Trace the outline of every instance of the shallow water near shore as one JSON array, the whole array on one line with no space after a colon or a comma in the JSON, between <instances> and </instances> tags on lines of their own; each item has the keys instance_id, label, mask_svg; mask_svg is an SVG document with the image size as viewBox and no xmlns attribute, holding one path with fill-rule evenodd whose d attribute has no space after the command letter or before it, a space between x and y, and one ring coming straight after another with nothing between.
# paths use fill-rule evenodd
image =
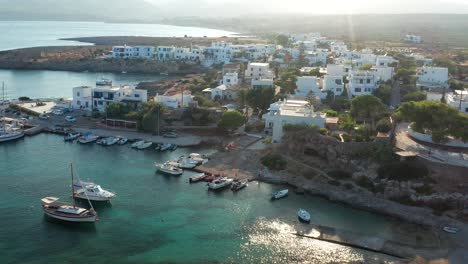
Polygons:
<instances>
[{"instance_id":1,"label":"shallow water near shore","mask_svg":"<svg viewBox=\"0 0 468 264\"><path fill-rule=\"evenodd\" d=\"M308 262L314 263L347 262L379 263L396 259L388 256L306 238L299 238L291 234L302 227L295 214L299 207L311 211L313 223L348 230L366 235L395 239L409 230L417 228L381 216L357 210L316 197L291 193L286 199L270 202L269 197L270 193L283 187L262 183L251 182L247 188L236 193L226 190L219 192L208 191L204 183L189 184L190 171L178 178L156 174L152 163L165 161L191 152L212 153L210 149L179 149L170 153L160 153L153 150L139 151L131 149L128 145L106 147L63 142L61 137L47 133L14 142L0 145L0 208L3 213L0 232L0 262L42 263L71 262L100 263L159 263L275 263ZM95 224L66 224L50 220L43 216L40 199L46 196L59 196L64 201L70 201L70 161L74 164L76 174L83 180L91 180L117 193L116 199L110 204L95 205L101 221Z\"/></svg>"}]
</instances>

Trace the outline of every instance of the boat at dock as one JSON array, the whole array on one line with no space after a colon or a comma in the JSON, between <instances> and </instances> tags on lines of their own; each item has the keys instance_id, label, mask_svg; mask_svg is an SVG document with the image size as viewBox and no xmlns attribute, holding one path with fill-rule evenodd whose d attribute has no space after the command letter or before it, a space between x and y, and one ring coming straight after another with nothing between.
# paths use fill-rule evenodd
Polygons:
<instances>
[{"instance_id":1,"label":"boat at dock","mask_svg":"<svg viewBox=\"0 0 468 264\"><path fill-rule=\"evenodd\" d=\"M196 174L190 177L189 180L190 183L197 182L204 180L207 176L205 173L199 173L197 174Z\"/></svg>"},{"instance_id":2,"label":"boat at dock","mask_svg":"<svg viewBox=\"0 0 468 264\"><path fill-rule=\"evenodd\" d=\"M168 150L170 150L172 146L172 144L168 143L164 144L162 144L159 149L161 152Z\"/></svg>"},{"instance_id":3,"label":"boat at dock","mask_svg":"<svg viewBox=\"0 0 468 264\"><path fill-rule=\"evenodd\" d=\"M233 181L233 179L230 179L225 177L221 177L214 180L210 183L208 184L208 188L212 190L218 190L222 189L231 185Z\"/></svg>"},{"instance_id":4,"label":"boat at dock","mask_svg":"<svg viewBox=\"0 0 468 264\"><path fill-rule=\"evenodd\" d=\"M98 140L100 138L97 136L93 135L89 132L86 132L88 133L84 133L81 137L78 138L78 143L82 144L86 144L94 142Z\"/></svg>"},{"instance_id":5,"label":"boat at dock","mask_svg":"<svg viewBox=\"0 0 468 264\"><path fill-rule=\"evenodd\" d=\"M102 145L105 146L110 146L116 144L121 139L114 137L108 137L104 139L103 138Z\"/></svg>"},{"instance_id":6,"label":"boat at dock","mask_svg":"<svg viewBox=\"0 0 468 264\"><path fill-rule=\"evenodd\" d=\"M53 197L46 197L40 200L43 202L42 207L44 214L52 218L65 221L72 222L88 222L93 223L98 221L97 214L88 199L87 199L91 207L90 209L81 208L76 206L74 198L73 200L73 204L58 203L59 198ZM72 195L74 194L73 179L73 166L71 165L72 191Z\"/></svg>"},{"instance_id":7,"label":"boat at dock","mask_svg":"<svg viewBox=\"0 0 468 264\"><path fill-rule=\"evenodd\" d=\"M246 187L247 187L248 183L248 180L243 180L245 181L238 181L234 182L231 186L231 190L234 192L236 192Z\"/></svg>"},{"instance_id":8,"label":"boat at dock","mask_svg":"<svg viewBox=\"0 0 468 264\"><path fill-rule=\"evenodd\" d=\"M444 231L448 233L455 234L459 232L460 230L460 229L456 227L445 226L441 229Z\"/></svg>"},{"instance_id":9,"label":"boat at dock","mask_svg":"<svg viewBox=\"0 0 468 264\"><path fill-rule=\"evenodd\" d=\"M139 150L143 150L148 148L151 147L153 143L151 142L144 142L144 143L137 146L136 148Z\"/></svg>"},{"instance_id":10,"label":"boat at dock","mask_svg":"<svg viewBox=\"0 0 468 264\"><path fill-rule=\"evenodd\" d=\"M183 174L183 170L181 169L166 163L162 164L155 164L157 171L170 175L177 176L179 176Z\"/></svg>"},{"instance_id":11,"label":"boat at dock","mask_svg":"<svg viewBox=\"0 0 468 264\"><path fill-rule=\"evenodd\" d=\"M140 145L142 145L146 142L143 140L139 140L141 141L137 141L131 144L132 149L133 148L136 148Z\"/></svg>"},{"instance_id":12,"label":"boat at dock","mask_svg":"<svg viewBox=\"0 0 468 264\"><path fill-rule=\"evenodd\" d=\"M125 145L128 141L128 139L126 138L120 138L118 142L116 143L119 145Z\"/></svg>"},{"instance_id":13,"label":"boat at dock","mask_svg":"<svg viewBox=\"0 0 468 264\"><path fill-rule=\"evenodd\" d=\"M298 219L302 222L306 223L310 223L311 216L310 213L305 210L301 208L300 208L297 213L298 217Z\"/></svg>"},{"instance_id":14,"label":"boat at dock","mask_svg":"<svg viewBox=\"0 0 468 264\"><path fill-rule=\"evenodd\" d=\"M198 153L191 153L190 155L189 153L188 159L189 159L198 163L199 165L204 164L209 160L205 157L205 156Z\"/></svg>"},{"instance_id":15,"label":"boat at dock","mask_svg":"<svg viewBox=\"0 0 468 264\"><path fill-rule=\"evenodd\" d=\"M283 189L285 190L282 190L272 193L271 199L274 200L280 199L286 197L288 194L288 189Z\"/></svg>"},{"instance_id":16,"label":"boat at dock","mask_svg":"<svg viewBox=\"0 0 468 264\"><path fill-rule=\"evenodd\" d=\"M192 169L196 167L199 164L195 162L188 159L182 158L177 159L179 160L169 161L168 163L179 168L186 169Z\"/></svg>"},{"instance_id":17,"label":"boat at dock","mask_svg":"<svg viewBox=\"0 0 468 264\"><path fill-rule=\"evenodd\" d=\"M10 141L16 140L21 138L24 137L24 133L23 133L19 131L14 131L2 130L4 131L0 131L0 143Z\"/></svg>"},{"instance_id":18,"label":"boat at dock","mask_svg":"<svg viewBox=\"0 0 468 264\"><path fill-rule=\"evenodd\" d=\"M75 188L73 197L75 198L84 199L88 199L92 201L109 201L113 198L115 197L115 193L109 191L102 188L101 187L101 186L91 182L87 182L79 181L80 182L76 182L72 185L74 190Z\"/></svg>"},{"instance_id":19,"label":"boat at dock","mask_svg":"<svg viewBox=\"0 0 468 264\"><path fill-rule=\"evenodd\" d=\"M65 136L64 137L64 141L72 141L80 137L81 135L81 133L69 133Z\"/></svg>"}]
</instances>

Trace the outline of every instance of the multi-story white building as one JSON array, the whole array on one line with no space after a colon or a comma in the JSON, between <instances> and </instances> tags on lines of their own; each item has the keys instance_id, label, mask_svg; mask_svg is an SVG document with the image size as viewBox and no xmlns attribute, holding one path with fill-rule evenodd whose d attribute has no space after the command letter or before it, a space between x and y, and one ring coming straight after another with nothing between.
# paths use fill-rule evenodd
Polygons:
<instances>
[{"instance_id":1,"label":"multi-story white building","mask_svg":"<svg viewBox=\"0 0 468 264\"><path fill-rule=\"evenodd\" d=\"M455 92L454 93L446 94L446 102L460 111L460 112L468 114L468 90L455 90Z\"/></svg>"},{"instance_id":2,"label":"multi-story white building","mask_svg":"<svg viewBox=\"0 0 468 264\"><path fill-rule=\"evenodd\" d=\"M348 77L349 84L348 85L348 94L350 97L354 97L365 94L372 94L373 91L378 88L378 79L372 72L364 71L352 71Z\"/></svg>"},{"instance_id":3,"label":"multi-story white building","mask_svg":"<svg viewBox=\"0 0 468 264\"><path fill-rule=\"evenodd\" d=\"M137 89L133 86L127 85L122 85L120 86L100 86L95 88L88 86L82 86L73 88L73 108L89 110L96 109L101 112L105 111L106 106L114 102L124 103L135 109L143 103L147 102L147 90Z\"/></svg>"},{"instance_id":4,"label":"multi-story white building","mask_svg":"<svg viewBox=\"0 0 468 264\"><path fill-rule=\"evenodd\" d=\"M344 90L343 76L341 75L328 75L328 74L323 77L323 87L322 92L325 93L325 96L328 95L328 91L332 92L335 96L341 96Z\"/></svg>"},{"instance_id":5,"label":"multi-story white building","mask_svg":"<svg viewBox=\"0 0 468 264\"><path fill-rule=\"evenodd\" d=\"M331 42L330 45L331 52L335 54L336 55L341 55L343 53L348 51L347 45L343 42Z\"/></svg>"},{"instance_id":6,"label":"multi-story white building","mask_svg":"<svg viewBox=\"0 0 468 264\"><path fill-rule=\"evenodd\" d=\"M448 68L440 67L434 67L424 66L418 70L417 77L417 87L425 89L444 88L449 88L448 81Z\"/></svg>"},{"instance_id":7,"label":"multi-story white building","mask_svg":"<svg viewBox=\"0 0 468 264\"><path fill-rule=\"evenodd\" d=\"M327 75L334 76L345 76L346 74L344 65L338 64L328 64L327 67L327 72L326 70Z\"/></svg>"},{"instance_id":8,"label":"multi-story white building","mask_svg":"<svg viewBox=\"0 0 468 264\"><path fill-rule=\"evenodd\" d=\"M235 100L237 97L237 92L238 90L231 87L227 87L227 86L223 84L213 88L208 88L203 90L202 92L214 101L227 100Z\"/></svg>"},{"instance_id":9,"label":"multi-story white building","mask_svg":"<svg viewBox=\"0 0 468 264\"><path fill-rule=\"evenodd\" d=\"M245 79L251 79L255 80L262 79L271 79L273 78L273 74L270 70L269 65L268 63L249 63L245 71Z\"/></svg>"},{"instance_id":10,"label":"multi-story white building","mask_svg":"<svg viewBox=\"0 0 468 264\"><path fill-rule=\"evenodd\" d=\"M187 107L193 104L193 96L190 94L177 94L169 96L160 95L156 95L154 98L154 102L158 102L170 108L175 109L183 107Z\"/></svg>"},{"instance_id":11,"label":"multi-story white building","mask_svg":"<svg viewBox=\"0 0 468 264\"><path fill-rule=\"evenodd\" d=\"M131 59L148 59L153 58L155 50L154 47L150 46L129 46L123 45L125 46L113 46L112 49L112 58Z\"/></svg>"},{"instance_id":12,"label":"multi-story white building","mask_svg":"<svg viewBox=\"0 0 468 264\"><path fill-rule=\"evenodd\" d=\"M386 66L388 67L389 66L393 63L398 61L393 58L393 57L385 55L380 55L376 57L375 66L379 67Z\"/></svg>"},{"instance_id":13,"label":"multi-story white building","mask_svg":"<svg viewBox=\"0 0 468 264\"><path fill-rule=\"evenodd\" d=\"M315 112L313 106L310 106L307 101L299 100L289 100L285 99L284 101L279 101L270 105L267 113L262 116L262 118L265 122L265 133L272 137L272 141L276 143L281 141L284 134L283 127L287 124L293 124L316 125L324 128L326 115L319 112Z\"/></svg>"},{"instance_id":14,"label":"multi-story white building","mask_svg":"<svg viewBox=\"0 0 468 264\"><path fill-rule=\"evenodd\" d=\"M325 49L318 49L315 51L307 51L305 55L305 59L308 60L310 66L311 65L323 65L323 66L327 64L327 57L329 52Z\"/></svg>"},{"instance_id":15,"label":"multi-story white building","mask_svg":"<svg viewBox=\"0 0 468 264\"><path fill-rule=\"evenodd\" d=\"M274 54L276 50L276 46L275 45L263 44L253 44L255 45L250 45L246 47L247 48L241 47L238 49L243 50L245 49L247 53L247 59L253 60L254 61L264 59L269 57ZM238 45L233 45L236 46Z\"/></svg>"},{"instance_id":16,"label":"multi-story white building","mask_svg":"<svg viewBox=\"0 0 468 264\"><path fill-rule=\"evenodd\" d=\"M226 87L230 88L230 87L238 85L239 81L238 77L238 73L237 72L233 72L231 73L226 73L223 77L222 84L226 85Z\"/></svg>"},{"instance_id":17,"label":"multi-story white building","mask_svg":"<svg viewBox=\"0 0 468 264\"><path fill-rule=\"evenodd\" d=\"M392 79L394 75L394 69L393 67L383 66L375 66L371 68L371 70L373 73L378 79L378 81L385 82L391 80L393 80Z\"/></svg>"},{"instance_id":18,"label":"multi-story white building","mask_svg":"<svg viewBox=\"0 0 468 264\"><path fill-rule=\"evenodd\" d=\"M296 83L297 89L295 93L294 98L299 98L304 99L308 97L308 96L312 94L322 99L326 98L326 92L324 95L319 86L319 80L317 77L313 76L299 76L301 77L297 77L297 79Z\"/></svg>"},{"instance_id":19,"label":"multi-story white building","mask_svg":"<svg viewBox=\"0 0 468 264\"><path fill-rule=\"evenodd\" d=\"M175 47L171 46L158 46L157 49L157 59L161 61L165 61L174 59L174 51Z\"/></svg>"},{"instance_id":20,"label":"multi-story white building","mask_svg":"<svg viewBox=\"0 0 468 264\"><path fill-rule=\"evenodd\" d=\"M232 60L234 54L233 50L233 46L232 43L228 42L213 42L211 46L204 49L204 64L207 65L215 64L228 63Z\"/></svg>"},{"instance_id":21,"label":"multi-story white building","mask_svg":"<svg viewBox=\"0 0 468 264\"><path fill-rule=\"evenodd\" d=\"M409 57L415 58L414 59L418 65L425 66L431 66L433 63L433 59L420 54L413 54Z\"/></svg>"},{"instance_id":22,"label":"multi-story white building","mask_svg":"<svg viewBox=\"0 0 468 264\"><path fill-rule=\"evenodd\" d=\"M418 44L423 42L422 37L417 35L409 34L407 34L404 39L404 41L413 43L417 43Z\"/></svg>"},{"instance_id":23,"label":"multi-story white building","mask_svg":"<svg viewBox=\"0 0 468 264\"><path fill-rule=\"evenodd\" d=\"M272 88L274 85L274 80L271 78L264 78L260 79L252 79L251 82L251 87L252 89L263 88Z\"/></svg>"},{"instance_id":24,"label":"multi-story white building","mask_svg":"<svg viewBox=\"0 0 468 264\"><path fill-rule=\"evenodd\" d=\"M309 41L321 39L321 34L318 32L312 32L314 33L296 34L290 35L290 40L294 42L301 41L305 41L309 40Z\"/></svg>"}]
</instances>

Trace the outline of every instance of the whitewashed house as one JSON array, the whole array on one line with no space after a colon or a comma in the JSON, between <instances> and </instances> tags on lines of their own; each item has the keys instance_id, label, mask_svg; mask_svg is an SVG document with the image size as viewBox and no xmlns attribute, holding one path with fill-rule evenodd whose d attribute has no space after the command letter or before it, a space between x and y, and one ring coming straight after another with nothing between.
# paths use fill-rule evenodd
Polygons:
<instances>
[{"instance_id":1,"label":"whitewashed house","mask_svg":"<svg viewBox=\"0 0 468 264\"><path fill-rule=\"evenodd\" d=\"M203 64L205 65L220 64L229 63L232 59L234 54L233 49L233 45L231 44L233 43L221 41L223 42L213 42L211 46L204 49L204 59Z\"/></svg>"},{"instance_id":2,"label":"whitewashed house","mask_svg":"<svg viewBox=\"0 0 468 264\"><path fill-rule=\"evenodd\" d=\"M374 66L370 69L373 73L378 79L378 81L385 82L393 79L394 73L394 69L393 67L383 66Z\"/></svg>"},{"instance_id":3,"label":"whitewashed house","mask_svg":"<svg viewBox=\"0 0 468 264\"><path fill-rule=\"evenodd\" d=\"M245 71L245 79L250 79L254 80L263 79L272 79L274 75L273 74L269 67L269 63L249 63Z\"/></svg>"},{"instance_id":4,"label":"whitewashed house","mask_svg":"<svg viewBox=\"0 0 468 264\"><path fill-rule=\"evenodd\" d=\"M325 99L328 94L328 91L332 92L335 96L341 96L344 90L343 76L341 75L328 75L328 74L323 77L323 86L322 93L325 93Z\"/></svg>"},{"instance_id":5,"label":"whitewashed house","mask_svg":"<svg viewBox=\"0 0 468 264\"><path fill-rule=\"evenodd\" d=\"M462 113L464 113L468 114L468 90L455 90L455 92L454 93L446 94L446 102L457 109Z\"/></svg>"},{"instance_id":6,"label":"whitewashed house","mask_svg":"<svg viewBox=\"0 0 468 264\"><path fill-rule=\"evenodd\" d=\"M225 86L229 88L233 86L237 86L239 82L238 75L238 73L237 72L234 72L230 73L226 73L223 77L222 84L227 85Z\"/></svg>"},{"instance_id":7,"label":"whitewashed house","mask_svg":"<svg viewBox=\"0 0 468 264\"><path fill-rule=\"evenodd\" d=\"M340 55L348 51L347 45L343 42L331 42L330 45L331 52L336 55Z\"/></svg>"},{"instance_id":8,"label":"whitewashed house","mask_svg":"<svg viewBox=\"0 0 468 264\"><path fill-rule=\"evenodd\" d=\"M154 98L154 102L157 102L162 104L169 108L175 109L183 107L187 107L193 104L193 96L190 94L183 94L179 93L174 95L169 96L161 95L156 95Z\"/></svg>"},{"instance_id":9,"label":"whitewashed house","mask_svg":"<svg viewBox=\"0 0 468 264\"><path fill-rule=\"evenodd\" d=\"M237 98L237 94L238 90L233 88L234 87L227 87L227 86L223 84L218 86L214 88L209 88L205 89L202 91L204 94L209 96L213 101L228 100L234 100Z\"/></svg>"},{"instance_id":10,"label":"whitewashed house","mask_svg":"<svg viewBox=\"0 0 468 264\"><path fill-rule=\"evenodd\" d=\"M153 58L155 51L154 47L150 46L129 46L123 45L125 46L113 46L112 49L112 58L129 59L148 59Z\"/></svg>"},{"instance_id":11,"label":"whitewashed house","mask_svg":"<svg viewBox=\"0 0 468 264\"><path fill-rule=\"evenodd\" d=\"M321 99L327 98L326 97L327 93L323 93L319 86L319 80L317 77L313 76L299 76L301 77L297 77L297 79L296 83L297 89L295 93L294 98L298 98L305 99L311 94L313 94Z\"/></svg>"},{"instance_id":12,"label":"whitewashed house","mask_svg":"<svg viewBox=\"0 0 468 264\"><path fill-rule=\"evenodd\" d=\"M265 122L265 133L272 138L272 141L276 143L281 141L284 134L283 127L287 124L293 124L316 125L324 128L326 115L319 112L315 112L313 106L310 106L307 101L299 100L285 100L283 101L279 101L270 105L268 112L263 115L262 118Z\"/></svg>"},{"instance_id":13,"label":"whitewashed house","mask_svg":"<svg viewBox=\"0 0 468 264\"><path fill-rule=\"evenodd\" d=\"M363 71L353 71L348 77L348 94L350 98L365 94L372 94L373 91L378 88L378 79L373 72Z\"/></svg>"},{"instance_id":14,"label":"whitewashed house","mask_svg":"<svg viewBox=\"0 0 468 264\"><path fill-rule=\"evenodd\" d=\"M434 67L424 66L418 70L417 77L417 88L427 89L442 88L449 88L448 81L449 77L448 76L448 68L440 67Z\"/></svg>"},{"instance_id":15,"label":"whitewashed house","mask_svg":"<svg viewBox=\"0 0 468 264\"><path fill-rule=\"evenodd\" d=\"M156 58L161 61L166 61L174 59L174 53L175 47L173 46L158 46L156 52L157 50Z\"/></svg>"},{"instance_id":16,"label":"whitewashed house","mask_svg":"<svg viewBox=\"0 0 468 264\"><path fill-rule=\"evenodd\" d=\"M326 73L327 75L334 76L345 76L346 74L344 65L340 64L327 64Z\"/></svg>"},{"instance_id":17,"label":"whitewashed house","mask_svg":"<svg viewBox=\"0 0 468 264\"><path fill-rule=\"evenodd\" d=\"M102 113L108 105L114 102L124 103L135 109L140 105L147 102L147 90L137 89L133 86L129 85L122 85L120 86L102 86L94 88L87 86L82 86L73 88L73 108L89 110L96 109Z\"/></svg>"},{"instance_id":18,"label":"whitewashed house","mask_svg":"<svg viewBox=\"0 0 468 264\"><path fill-rule=\"evenodd\" d=\"M328 50L324 49L318 49L315 51L307 51L305 54L305 58L309 63L309 65L323 65L323 66L327 64L327 57L329 53Z\"/></svg>"},{"instance_id":19,"label":"whitewashed house","mask_svg":"<svg viewBox=\"0 0 468 264\"><path fill-rule=\"evenodd\" d=\"M398 61L393 58L393 57L385 55L380 55L376 57L375 66L380 67L386 66L388 67L393 63Z\"/></svg>"}]
</instances>

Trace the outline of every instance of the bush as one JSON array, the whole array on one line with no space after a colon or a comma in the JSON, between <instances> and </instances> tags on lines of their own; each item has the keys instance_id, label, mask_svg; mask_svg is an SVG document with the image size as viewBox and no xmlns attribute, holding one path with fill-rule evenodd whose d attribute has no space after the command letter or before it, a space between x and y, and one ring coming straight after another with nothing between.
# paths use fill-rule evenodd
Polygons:
<instances>
[{"instance_id":1,"label":"bush","mask_svg":"<svg viewBox=\"0 0 468 264\"><path fill-rule=\"evenodd\" d=\"M390 180L402 181L419 180L427 177L429 173L428 168L424 164L417 162L410 162L407 161L403 162L394 162L381 166L378 170L378 174L380 178L386 178Z\"/></svg>"},{"instance_id":2,"label":"bush","mask_svg":"<svg viewBox=\"0 0 468 264\"><path fill-rule=\"evenodd\" d=\"M334 110L328 109L327 110L323 110L322 112L327 114L327 117L338 117L338 112Z\"/></svg>"},{"instance_id":3,"label":"bush","mask_svg":"<svg viewBox=\"0 0 468 264\"><path fill-rule=\"evenodd\" d=\"M333 178L337 180L351 179L350 178L352 177L351 173L347 172L348 171L338 170L331 170L327 172L328 175Z\"/></svg>"},{"instance_id":4,"label":"bush","mask_svg":"<svg viewBox=\"0 0 468 264\"><path fill-rule=\"evenodd\" d=\"M17 99L20 101L30 101L31 99L29 97L25 96L22 96Z\"/></svg>"},{"instance_id":5,"label":"bush","mask_svg":"<svg viewBox=\"0 0 468 264\"><path fill-rule=\"evenodd\" d=\"M263 165L272 170L283 170L286 168L287 164L287 162L281 155L277 154L268 154L260 159Z\"/></svg>"},{"instance_id":6,"label":"bush","mask_svg":"<svg viewBox=\"0 0 468 264\"><path fill-rule=\"evenodd\" d=\"M328 133L328 129L326 128L320 128L319 132L320 130L320 134L325 135L329 134Z\"/></svg>"},{"instance_id":7,"label":"bush","mask_svg":"<svg viewBox=\"0 0 468 264\"><path fill-rule=\"evenodd\" d=\"M338 133L333 133L331 136L335 138L341 142L341 139Z\"/></svg>"},{"instance_id":8,"label":"bush","mask_svg":"<svg viewBox=\"0 0 468 264\"><path fill-rule=\"evenodd\" d=\"M376 129L378 132L387 133L391 130L391 124L389 119L388 118L384 118L380 120L379 120L376 125Z\"/></svg>"},{"instance_id":9,"label":"bush","mask_svg":"<svg viewBox=\"0 0 468 264\"><path fill-rule=\"evenodd\" d=\"M272 139L270 138L266 138L261 141L266 144L271 144L272 143Z\"/></svg>"},{"instance_id":10,"label":"bush","mask_svg":"<svg viewBox=\"0 0 468 264\"><path fill-rule=\"evenodd\" d=\"M347 142L351 142L352 140L352 136L348 134L343 134L341 135L344 141Z\"/></svg>"},{"instance_id":11,"label":"bush","mask_svg":"<svg viewBox=\"0 0 468 264\"><path fill-rule=\"evenodd\" d=\"M422 185L424 186L414 188L414 190L418 193L416 194L423 195L430 195L434 193L435 192L432 187L433 186L431 186L427 184Z\"/></svg>"}]
</instances>

